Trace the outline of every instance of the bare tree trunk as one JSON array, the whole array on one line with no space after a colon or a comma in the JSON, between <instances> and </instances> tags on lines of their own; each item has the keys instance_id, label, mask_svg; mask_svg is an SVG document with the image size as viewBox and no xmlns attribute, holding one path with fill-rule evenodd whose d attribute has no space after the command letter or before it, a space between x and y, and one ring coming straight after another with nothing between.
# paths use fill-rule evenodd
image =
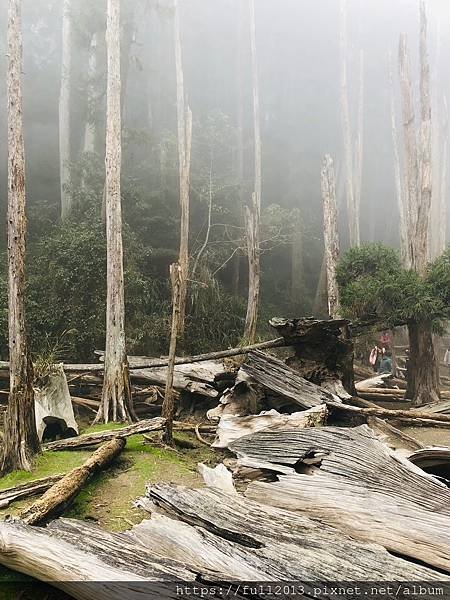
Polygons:
<instances>
[{"instance_id":1,"label":"bare tree trunk","mask_svg":"<svg viewBox=\"0 0 450 600\"><path fill-rule=\"evenodd\" d=\"M259 90L257 54L256 47L255 8L254 0L249 0L249 17L250 39L252 70L254 135L254 191L250 206L246 206L246 231L249 273L249 281L248 298L244 337L248 342L255 342L259 309L260 283L260 221L262 178L262 157L261 144Z\"/></svg>"},{"instance_id":2,"label":"bare tree trunk","mask_svg":"<svg viewBox=\"0 0 450 600\"><path fill-rule=\"evenodd\" d=\"M407 232L405 215L406 205L402 180L402 175L398 142L398 137L396 117L392 62L391 54L389 54L389 70L390 92L391 127L394 159L394 169L398 210L399 214L399 223L400 245L403 262L406 263L407 259Z\"/></svg>"},{"instance_id":3,"label":"bare tree trunk","mask_svg":"<svg viewBox=\"0 0 450 600\"><path fill-rule=\"evenodd\" d=\"M359 217L359 209L355 195L354 167L353 160L352 137L348 91L347 58L347 4L346 0L341 0L341 32L340 41L341 63L341 111L344 145L346 190L350 245L357 246L360 244Z\"/></svg>"},{"instance_id":4,"label":"bare tree trunk","mask_svg":"<svg viewBox=\"0 0 450 600\"><path fill-rule=\"evenodd\" d=\"M408 329L410 346L410 362L409 366L412 376L405 395L411 398L413 406L419 406L430 403L439 401L439 371L434 348L431 322L424 322L422 323L412 323L408 325Z\"/></svg>"},{"instance_id":5,"label":"bare tree trunk","mask_svg":"<svg viewBox=\"0 0 450 600\"><path fill-rule=\"evenodd\" d=\"M359 91L358 104L358 126L355 150L355 175L354 179L355 189L354 195L355 203L355 217L358 229L360 228L360 211L362 192L363 159L364 137L364 51L360 49Z\"/></svg>"},{"instance_id":6,"label":"bare tree trunk","mask_svg":"<svg viewBox=\"0 0 450 600\"><path fill-rule=\"evenodd\" d=\"M336 271L339 258L340 249L337 216L336 193L335 176L333 162L330 156L326 155L323 162L321 178L323 202L324 228L324 237L327 283L328 310L331 318L339 318L339 292L336 277Z\"/></svg>"},{"instance_id":7,"label":"bare tree trunk","mask_svg":"<svg viewBox=\"0 0 450 600\"><path fill-rule=\"evenodd\" d=\"M39 443L36 431L32 383L33 379L33 372L26 335L25 316L25 280L26 224L25 157L23 131L21 74L23 61L22 55L21 0L9 0L8 21L8 61L7 84L8 112L8 299L10 378L10 389L8 407L6 415L3 443L2 472L6 473L17 469L30 470L33 455L39 452Z\"/></svg>"},{"instance_id":8,"label":"bare tree trunk","mask_svg":"<svg viewBox=\"0 0 450 600\"><path fill-rule=\"evenodd\" d=\"M212 210L213 192L212 185L213 163L213 156L212 149L211 147L210 156L209 183L209 198L208 207L207 228L205 238L203 243L199 250L195 259L194 264L192 270L192 280L195 280L195 276L198 265L202 256L206 249L208 245L210 236L212 220Z\"/></svg>"},{"instance_id":9,"label":"bare tree trunk","mask_svg":"<svg viewBox=\"0 0 450 600\"><path fill-rule=\"evenodd\" d=\"M87 99L89 106L93 105L95 90L94 81L97 71L97 56L98 46L97 33L94 33L92 37L89 52L88 76ZM83 151L86 152L93 153L95 149L96 129L94 116L88 111L87 119L85 127L84 144Z\"/></svg>"},{"instance_id":10,"label":"bare tree trunk","mask_svg":"<svg viewBox=\"0 0 450 600\"><path fill-rule=\"evenodd\" d=\"M180 240L179 263L181 279L180 284L180 304L179 335L184 334L187 294L187 286L189 274L189 240L190 184L190 160L192 140L192 113L185 100L184 79L181 44L179 10L178 0L175 0L174 11L174 32L177 102L178 143L181 217L180 224Z\"/></svg>"},{"instance_id":11,"label":"bare tree trunk","mask_svg":"<svg viewBox=\"0 0 450 600\"><path fill-rule=\"evenodd\" d=\"M419 145L419 152L414 121L414 103L411 80L410 66L405 35L401 36L399 54L405 145L406 175L407 186L406 193L406 212L408 251L408 266L422 276L426 274L429 251L429 223L432 193L431 150L431 119L430 74L427 49L427 21L424 2L420 1L420 101L421 111ZM439 386L438 367L433 343L432 322L409 323L410 351L408 393L412 396L413 404L418 405L439 399Z\"/></svg>"},{"instance_id":12,"label":"bare tree trunk","mask_svg":"<svg viewBox=\"0 0 450 600\"><path fill-rule=\"evenodd\" d=\"M71 199L68 187L70 182L70 113L72 54L71 44L72 30L71 16L70 12L71 8L71 0L64 0L63 6L62 29L62 53L61 80L59 104L59 147L60 169L61 217L63 221L69 215L71 208Z\"/></svg>"},{"instance_id":13,"label":"bare tree trunk","mask_svg":"<svg viewBox=\"0 0 450 600\"><path fill-rule=\"evenodd\" d=\"M182 278L181 269L178 264L172 264L170 268L170 276L172 288L172 318L170 344L168 362L168 370L165 391L165 395L162 408L162 416L166 420L163 438L165 443L169 445L173 445L173 425L175 410L173 385L174 371L176 355L178 331L179 331L181 282Z\"/></svg>"},{"instance_id":14,"label":"bare tree trunk","mask_svg":"<svg viewBox=\"0 0 450 600\"><path fill-rule=\"evenodd\" d=\"M313 316L318 317L325 316L327 309L327 281L326 258L325 253L324 253L321 264L321 266L318 280L316 290L313 306Z\"/></svg>"},{"instance_id":15,"label":"bare tree trunk","mask_svg":"<svg viewBox=\"0 0 450 600\"><path fill-rule=\"evenodd\" d=\"M120 0L108 0L107 27L108 68L107 73L107 107L105 203L106 213L107 257L107 291L105 369L101 403L95 421L130 421L135 418L132 405L130 384L125 342L125 314L123 260L121 203L121 107L120 48Z\"/></svg>"}]
</instances>

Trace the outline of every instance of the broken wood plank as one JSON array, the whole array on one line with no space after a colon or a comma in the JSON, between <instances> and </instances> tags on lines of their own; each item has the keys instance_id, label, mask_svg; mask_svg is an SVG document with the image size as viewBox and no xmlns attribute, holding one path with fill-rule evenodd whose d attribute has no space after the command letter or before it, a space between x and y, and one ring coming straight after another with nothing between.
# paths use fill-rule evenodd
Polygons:
<instances>
[{"instance_id":1,"label":"broken wood plank","mask_svg":"<svg viewBox=\"0 0 450 600\"><path fill-rule=\"evenodd\" d=\"M370 429L366 425L354 428L325 427L293 431L264 431L236 440L229 448L236 453L241 464L256 467L260 464L281 474L275 483L252 482L247 489L246 496L256 501L286 509L297 511L337 528L357 539L382 545L388 550L450 573L450 490L436 479L394 453L384 444L378 440Z\"/></svg>"},{"instance_id":2,"label":"broken wood plank","mask_svg":"<svg viewBox=\"0 0 450 600\"><path fill-rule=\"evenodd\" d=\"M98 445L106 441L111 440L117 437L124 438L134 435L139 434L162 430L164 423L164 419L160 417L136 422L131 425L119 429L100 431L102 432L84 434L74 437L47 443L43 445L43 450L67 450L85 448Z\"/></svg>"},{"instance_id":3,"label":"broken wood plank","mask_svg":"<svg viewBox=\"0 0 450 600\"><path fill-rule=\"evenodd\" d=\"M20 513L20 517L23 522L29 525L35 525L44 522L53 516L60 514L73 500L88 480L97 472L105 467L122 451L126 444L126 439L117 437L105 443L99 448L80 466L72 470L45 492L43 496L30 506Z\"/></svg>"},{"instance_id":4,"label":"broken wood plank","mask_svg":"<svg viewBox=\"0 0 450 600\"><path fill-rule=\"evenodd\" d=\"M329 392L298 375L295 371L280 360L271 356L258 351L250 353L247 360L241 368L246 373L252 377L255 381L266 389L278 395L292 403L307 409L324 403L330 401L338 403L339 399Z\"/></svg>"},{"instance_id":5,"label":"broken wood plank","mask_svg":"<svg viewBox=\"0 0 450 600\"><path fill-rule=\"evenodd\" d=\"M0 490L0 509L8 507L12 502L35 495L38 495L45 492L64 476L61 474L60 474L42 478L16 486Z\"/></svg>"},{"instance_id":6,"label":"broken wood plank","mask_svg":"<svg viewBox=\"0 0 450 600\"><path fill-rule=\"evenodd\" d=\"M325 423L328 413L326 405L322 404L307 410L290 414L281 414L273 409L269 411L262 412L257 415L251 415L243 417L238 417L231 415L226 415L222 416L219 422L217 430L217 435L212 447L223 449L228 447L230 443L239 438L259 431L268 429L273 430L282 430L320 426Z\"/></svg>"}]
</instances>

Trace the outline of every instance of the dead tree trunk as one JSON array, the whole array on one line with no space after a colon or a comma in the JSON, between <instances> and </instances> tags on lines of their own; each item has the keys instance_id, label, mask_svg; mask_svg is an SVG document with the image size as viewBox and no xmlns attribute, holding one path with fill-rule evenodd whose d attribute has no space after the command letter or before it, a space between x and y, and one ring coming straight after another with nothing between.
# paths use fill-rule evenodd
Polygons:
<instances>
[{"instance_id":1,"label":"dead tree trunk","mask_svg":"<svg viewBox=\"0 0 450 600\"><path fill-rule=\"evenodd\" d=\"M328 311L331 318L338 318L339 312L339 292L336 277L336 272L340 249L337 216L336 195L335 176L333 162L330 156L326 155L323 162L322 175L322 182L323 209L324 221L324 237L327 283Z\"/></svg>"},{"instance_id":2,"label":"dead tree trunk","mask_svg":"<svg viewBox=\"0 0 450 600\"><path fill-rule=\"evenodd\" d=\"M390 97L391 125L394 160L394 167L397 202L399 217L399 229L401 254L404 264L407 260L407 230L405 214L406 208L402 178L401 164L398 143L398 136L395 106L395 100L392 63L391 53L389 55L389 67Z\"/></svg>"},{"instance_id":3,"label":"dead tree trunk","mask_svg":"<svg viewBox=\"0 0 450 600\"><path fill-rule=\"evenodd\" d=\"M131 421L134 417L125 342L125 315L121 203L120 181L121 171L121 111L120 106L121 96L120 59L120 0L108 0L107 27L107 46L108 60L107 83L107 111L106 156L105 160L106 170L105 194L107 247L107 299L106 322L105 367L102 398L96 420L101 422L118 421Z\"/></svg>"},{"instance_id":4,"label":"dead tree trunk","mask_svg":"<svg viewBox=\"0 0 450 600\"><path fill-rule=\"evenodd\" d=\"M170 274L172 289L172 318L168 370L165 391L165 395L162 408L162 417L166 419L163 439L166 444L173 445L173 439L172 435L174 415L175 411L173 383L178 333L179 329L181 294L181 282L182 278L181 269L178 264L172 264L170 268Z\"/></svg>"},{"instance_id":5,"label":"dead tree trunk","mask_svg":"<svg viewBox=\"0 0 450 600\"><path fill-rule=\"evenodd\" d=\"M97 33L94 33L91 40L89 53L88 76L88 87L87 92L89 105L93 101L94 97L94 81L97 71L97 60L98 46ZM95 149L96 129L94 116L88 112L85 127L84 144L83 151L86 152L93 153Z\"/></svg>"},{"instance_id":6,"label":"dead tree trunk","mask_svg":"<svg viewBox=\"0 0 450 600\"><path fill-rule=\"evenodd\" d=\"M347 4L346 0L341 0L341 32L340 41L341 63L341 112L343 136L344 140L345 172L348 217L350 246L359 246L360 240L359 207L355 193L355 188L352 133L350 117L350 112L348 92L347 53Z\"/></svg>"},{"instance_id":7,"label":"dead tree trunk","mask_svg":"<svg viewBox=\"0 0 450 600\"><path fill-rule=\"evenodd\" d=\"M190 202L190 163L192 139L192 113L185 100L184 79L181 44L179 9L178 0L175 0L174 11L174 32L177 104L178 144L179 168L180 203L181 210L179 263L180 271L180 314L178 335L182 335L184 331L187 295L187 288L189 273L189 224Z\"/></svg>"},{"instance_id":8,"label":"dead tree trunk","mask_svg":"<svg viewBox=\"0 0 450 600\"><path fill-rule=\"evenodd\" d=\"M20 514L20 518L29 525L35 525L44 522L52 516L59 514L72 502L74 498L92 475L105 467L122 451L126 444L126 439L117 437L107 442L99 448L86 460L84 464L72 470L50 488L34 503Z\"/></svg>"},{"instance_id":9,"label":"dead tree trunk","mask_svg":"<svg viewBox=\"0 0 450 600\"><path fill-rule=\"evenodd\" d=\"M246 206L246 230L249 276L247 311L245 325L244 338L251 343L255 342L259 309L260 283L260 217L262 182L262 157L261 148L260 115L258 69L256 42L255 13L254 0L249 0L249 18L252 76L253 102L254 137L254 191L250 205Z\"/></svg>"},{"instance_id":10,"label":"dead tree trunk","mask_svg":"<svg viewBox=\"0 0 450 600\"><path fill-rule=\"evenodd\" d=\"M36 431L32 383L33 379L33 370L28 347L25 322L25 279L26 225L25 156L23 130L21 73L22 63L21 0L9 0L8 21L8 61L7 84L8 112L8 309L9 335L10 375L10 391L4 431L2 469L3 473L18 469L30 470L33 455L39 452L39 443Z\"/></svg>"},{"instance_id":11,"label":"dead tree trunk","mask_svg":"<svg viewBox=\"0 0 450 600\"><path fill-rule=\"evenodd\" d=\"M63 6L62 27L62 54L61 79L59 105L59 142L60 172L61 214L62 221L69 215L71 208L71 196L68 188L70 180L69 166L70 160L70 115L72 52L71 45L72 30L71 17L71 0L64 0Z\"/></svg>"}]
</instances>

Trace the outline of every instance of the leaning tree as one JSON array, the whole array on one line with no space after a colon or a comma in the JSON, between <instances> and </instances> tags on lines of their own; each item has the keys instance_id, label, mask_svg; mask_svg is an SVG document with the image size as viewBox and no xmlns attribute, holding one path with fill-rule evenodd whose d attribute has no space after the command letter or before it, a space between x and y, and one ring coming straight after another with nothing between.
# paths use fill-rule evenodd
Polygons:
<instances>
[{"instance_id":1,"label":"leaning tree","mask_svg":"<svg viewBox=\"0 0 450 600\"><path fill-rule=\"evenodd\" d=\"M21 0L9 0L8 25L8 62L7 85L8 111L8 268L9 322L10 392L4 432L2 469L3 473L18 469L30 470L32 456L39 452L39 443L36 431L32 383L33 372L27 340L25 321L25 276L26 222L25 161L23 127L21 78L22 62Z\"/></svg>"}]
</instances>

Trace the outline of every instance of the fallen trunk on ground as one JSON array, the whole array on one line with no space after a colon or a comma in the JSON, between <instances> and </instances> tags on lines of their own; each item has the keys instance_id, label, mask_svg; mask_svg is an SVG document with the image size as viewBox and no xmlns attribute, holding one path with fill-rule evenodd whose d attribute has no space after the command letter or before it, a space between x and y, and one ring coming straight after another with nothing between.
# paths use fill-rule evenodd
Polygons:
<instances>
[{"instance_id":1,"label":"fallen trunk on ground","mask_svg":"<svg viewBox=\"0 0 450 600\"><path fill-rule=\"evenodd\" d=\"M34 525L44 522L53 516L60 514L72 501L92 475L104 468L122 451L126 444L125 438L116 438L107 442L99 448L86 460L84 464L72 470L45 492L43 496L30 506L20 513L21 520L27 524Z\"/></svg>"},{"instance_id":2,"label":"fallen trunk on ground","mask_svg":"<svg viewBox=\"0 0 450 600\"><path fill-rule=\"evenodd\" d=\"M6 508L14 501L35 495L41 494L45 492L63 477L63 475L53 475L51 476L39 479L16 486L1 490L0 493L0 509Z\"/></svg>"},{"instance_id":3,"label":"fallen trunk on ground","mask_svg":"<svg viewBox=\"0 0 450 600\"><path fill-rule=\"evenodd\" d=\"M446 424L450 424L450 415L435 413L430 413L423 410L420 411L415 409L407 410L392 410L379 407L375 408L362 408L332 401L326 401L327 405L336 410L352 413L367 417L370 416L376 416L385 419L407 420L409 422L425 422L431 425L442 424L443 427Z\"/></svg>"},{"instance_id":4,"label":"fallen trunk on ground","mask_svg":"<svg viewBox=\"0 0 450 600\"><path fill-rule=\"evenodd\" d=\"M389 555L381 546L356 541L338 530L308 517L255 502L235 493L225 493L217 489L189 489L179 486L162 484L148 487L147 497L138 502L139 506L151 512L152 519L145 522L149 537L159 543L162 537L168 557L180 559L187 555L200 562L212 560L217 553L217 548L224 549L229 545L235 549L231 556L237 560L242 557L247 564L261 569L261 561L266 576L272 577L274 581L344 581L391 580L428 577L437 574L431 570ZM169 521L163 529L158 527L155 511L155 504L185 524ZM195 528L202 532L202 537L195 533Z\"/></svg>"},{"instance_id":5,"label":"fallen trunk on ground","mask_svg":"<svg viewBox=\"0 0 450 600\"><path fill-rule=\"evenodd\" d=\"M450 490L433 477L425 473L408 461L399 457L377 439L366 425L352 429L329 427L283 432L261 432L241 438L231 444L230 449L237 454L240 464L254 468L261 467L279 473L279 481L271 483L252 482L247 489L246 496L256 501L285 509L294 510L337 528L357 539L380 544L388 550L450 573Z\"/></svg>"},{"instance_id":6,"label":"fallen trunk on ground","mask_svg":"<svg viewBox=\"0 0 450 600\"><path fill-rule=\"evenodd\" d=\"M419 441L393 426L387 422L377 417L368 417L367 423L371 430L375 433L376 437L401 456L408 458L416 451L424 447Z\"/></svg>"},{"instance_id":7,"label":"fallen trunk on ground","mask_svg":"<svg viewBox=\"0 0 450 600\"><path fill-rule=\"evenodd\" d=\"M216 439L212 445L215 448L227 448L231 442L241 437L263 430L285 430L319 426L325 423L328 413L326 406L327 405L323 404L312 408L305 411L288 414L281 414L274 410L263 412L258 415L253 415L242 417L238 417L231 415L225 415L221 417L218 426Z\"/></svg>"},{"instance_id":8,"label":"fallen trunk on ground","mask_svg":"<svg viewBox=\"0 0 450 600\"><path fill-rule=\"evenodd\" d=\"M66 450L83 448L98 445L104 442L118 437L125 438L133 435L162 430L164 426L164 419L160 417L139 421L131 425L119 429L107 430L96 433L83 434L77 437L54 441L48 443L43 446L43 450Z\"/></svg>"}]
</instances>

